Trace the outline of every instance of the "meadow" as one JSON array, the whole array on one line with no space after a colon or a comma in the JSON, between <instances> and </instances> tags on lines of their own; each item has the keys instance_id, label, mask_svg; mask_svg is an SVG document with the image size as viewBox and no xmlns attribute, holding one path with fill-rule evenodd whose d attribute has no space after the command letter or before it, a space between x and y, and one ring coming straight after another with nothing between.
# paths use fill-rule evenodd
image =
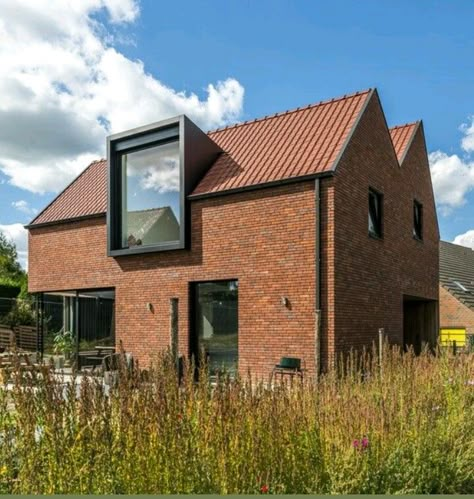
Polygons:
<instances>
[{"instance_id":1,"label":"meadow","mask_svg":"<svg viewBox=\"0 0 474 499\"><path fill-rule=\"evenodd\" d=\"M106 394L100 378L84 378L80 387L61 384L47 369L26 381L17 373L13 387L0 389L0 492L30 494L80 494L257 493L262 494L295 493L335 494L340 493L474 493L474 356L444 353L437 356L402 354L395 348L386 348L381 366L374 355L353 356L314 382L310 380L271 387L248 379L231 379L225 376L212 385L203 369L196 383L191 366L187 366L179 386L173 362L165 355L158 359L146 376L137 372L127 375L123 372L116 387Z\"/></svg>"}]
</instances>

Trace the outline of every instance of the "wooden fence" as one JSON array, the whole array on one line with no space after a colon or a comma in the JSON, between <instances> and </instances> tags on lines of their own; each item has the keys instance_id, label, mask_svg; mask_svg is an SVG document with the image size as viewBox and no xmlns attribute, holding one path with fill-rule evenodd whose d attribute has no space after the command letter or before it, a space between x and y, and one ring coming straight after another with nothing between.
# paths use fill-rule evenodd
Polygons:
<instances>
[{"instance_id":1,"label":"wooden fence","mask_svg":"<svg viewBox=\"0 0 474 499\"><path fill-rule=\"evenodd\" d=\"M0 347L6 349L10 349L14 346L18 349L27 351L36 352L37 348L37 331L35 326L17 326L13 328L5 325L0 325Z\"/></svg>"}]
</instances>

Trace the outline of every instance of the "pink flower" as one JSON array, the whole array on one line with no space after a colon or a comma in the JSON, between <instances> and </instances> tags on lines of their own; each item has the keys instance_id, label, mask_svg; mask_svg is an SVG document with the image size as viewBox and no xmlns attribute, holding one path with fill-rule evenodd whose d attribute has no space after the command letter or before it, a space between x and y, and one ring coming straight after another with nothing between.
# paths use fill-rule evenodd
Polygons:
<instances>
[{"instance_id":1,"label":"pink flower","mask_svg":"<svg viewBox=\"0 0 474 499\"><path fill-rule=\"evenodd\" d=\"M260 489L261 493L265 494L269 492L269 486L265 484L266 485L262 485L262 487Z\"/></svg>"},{"instance_id":2,"label":"pink flower","mask_svg":"<svg viewBox=\"0 0 474 499\"><path fill-rule=\"evenodd\" d=\"M369 446L369 441L367 437L364 437L361 441L361 445L363 449L367 449Z\"/></svg>"},{"instance_id":3,"label":"pink flower","mask_svg":"<svg viewBox=\"0 0 474 499\"><path fill-rule=\"evenodd\" d=\"M359 440L355 439L353 442L353 446L355 449L359 448Z\"/></svg>"}]
</instances>

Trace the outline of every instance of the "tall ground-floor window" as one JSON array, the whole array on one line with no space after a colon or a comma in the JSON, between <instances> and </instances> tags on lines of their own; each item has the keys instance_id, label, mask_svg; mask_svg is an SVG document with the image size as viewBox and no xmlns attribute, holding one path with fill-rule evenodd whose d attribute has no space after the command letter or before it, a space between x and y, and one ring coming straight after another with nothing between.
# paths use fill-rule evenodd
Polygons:
<instances>
[{"instance_id":1,"label":"tall ground-floor window","mask_svg":"<svg viewBox=\"0 0 474 499\"><path fill-rule=\"evenodd\" d=\"M72 358L78 361L78 367L83 367L92 358L97 356L97 347L105 347L104 351L115 346L115 291L111 289L94 289L90 290L64 291L52 293L43 293L39 298L39 304L41 311L38 322L39 348L43 355L49 356L54 354L58 347L57 339L62 335L67 335L68 343L72 342L72 345L68 345ZM96 359L97 364L101 359Z\"/></svg>"},{"instance_id":2,"label":"tall ground-floor window","mask_svg":"<svg viewBox=\"0 0 474 499\"><path fill-rule=\"evenodd\" d=\"M191 353L197 357L204 353L212 376L223 370L232 373L237 372L238 358L238 280L232 280L228 281L220 281L196 283L192 284L193 306L193 322L191 326L192 334L191 342L192 346Z\"/></svg>"}]
</instances>

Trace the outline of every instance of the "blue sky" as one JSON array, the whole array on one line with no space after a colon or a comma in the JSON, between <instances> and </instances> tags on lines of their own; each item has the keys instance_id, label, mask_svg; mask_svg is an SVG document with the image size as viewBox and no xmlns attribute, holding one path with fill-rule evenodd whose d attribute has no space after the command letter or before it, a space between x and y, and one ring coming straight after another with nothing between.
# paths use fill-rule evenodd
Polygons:
<instances>
[{"instance_id":1,"label":"blue sky","mask_svg":"<svg viewBox=\"0 0 474 499\"><path fill-rule=\"evenodd\" d=\"M2 120L2 107L0 103L0 126L7 124L8 132L0 133L0 167L0 226L22 245L18 224L26 223L39 210L94 157L103 154L103 139L107 133L166 117L174 111L187 113L204 128L253 118L371 87L378 88L389 126L423 118L439 207L439 219L442 238L448 240L467 233L458 241L474 247L474 197L474 129L471 125L474 112L474 39L472 31L474 1L418 2L402 0L395 2L334 0L330 2L264 1L201 1L159 2L152 0L92 0L75 12L64 9L59 0L37 0L32 7L27 0L9 0L0 13L0 26L7 30L7 42L0 51L0 64L12 70L1 72L0 89L13 102ZM20 116L19 102L28 107L29 114ZM20 62L9 59L6 51L14 50ZM63 32L55 32L62 21L66 25Z\"/></svg>"}]
</instances>

